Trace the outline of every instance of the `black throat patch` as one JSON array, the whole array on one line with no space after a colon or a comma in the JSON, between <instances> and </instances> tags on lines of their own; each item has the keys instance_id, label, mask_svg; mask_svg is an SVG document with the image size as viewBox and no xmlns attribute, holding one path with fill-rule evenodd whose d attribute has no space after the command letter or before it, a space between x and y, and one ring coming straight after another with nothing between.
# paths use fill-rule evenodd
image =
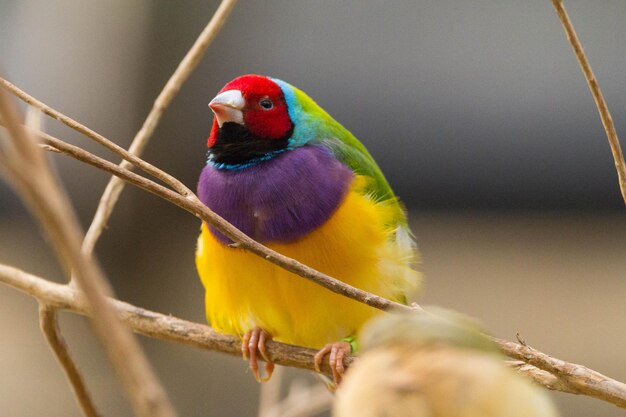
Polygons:
<instances>
[{"instance_id":1,"label":"black throat patch","mask_svg":"<svg viewBox=\"0 0 626 417\"><path fill-rule=\"evenodd\" d=\"M293 132L293 124L288 132L282 137L278 139L265 139L253 134L243 126L237 123L231 122L225 122L220 129L219 127L217 139L213 145L209 150L209 155L210 161L216 164L233 165L240 165L264 158L271 154L284 150L288 147L288 142Z\"/></svg>"}]
</instances>

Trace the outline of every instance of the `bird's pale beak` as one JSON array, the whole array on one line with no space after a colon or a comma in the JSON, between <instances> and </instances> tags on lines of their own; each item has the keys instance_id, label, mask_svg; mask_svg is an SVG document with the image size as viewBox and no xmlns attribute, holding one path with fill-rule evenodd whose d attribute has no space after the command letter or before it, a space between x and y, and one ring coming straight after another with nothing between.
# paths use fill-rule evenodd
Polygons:
<instances>
[{"instance_id":1,"label":"bird's pale beak","mask_svg":"<svg viewBox=\"0 0 626 417\"><path fill-rule=\"evenodd\" d=\"M228 90L219 94L214 98L211 101L208 105L214 113L220 128L226 122L232 122L244 125L242 109L245 107L245 100L240 90Z\"/></svg>"}]
</instances>

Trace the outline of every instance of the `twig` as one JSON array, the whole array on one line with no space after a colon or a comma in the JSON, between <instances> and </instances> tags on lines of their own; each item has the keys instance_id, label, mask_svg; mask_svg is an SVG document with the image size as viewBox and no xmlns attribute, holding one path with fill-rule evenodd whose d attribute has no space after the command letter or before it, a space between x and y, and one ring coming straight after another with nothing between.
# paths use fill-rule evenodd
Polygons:
<instances>
[{"instance_id":1,"label":"twig","mask_svg":"<svg viewBox=\"0 0 626 417\"><path fill-rule=\"evenodd\" d=\"M509 357L523 361L528 364L548 372L559 378L569 390L607 401L622 408L626 408L626 384L615 380L582 365L567 362L550 356L526 345L522 345L499 339L494 339L504 353Z\"/></svg>"},{"instance_id":2,"label":"twig","mask_svg":"<svg viewBox=\"0 0 626 417\"><path fill-rule=\"evenodd\" d=\"M118 300L110 300L120 318L136 332L156 339L176 342L193 347L217 351L235 356L241 356L239 337L218 333L208 326L183 320L172 316L146 310ZM57 284L15 268L0 263L0 282L12 287L52 307L80 314L87 315L87 307L84 299L78 291L66 285ZM314 370L313 360L316 350L281 343L273 341L268 341L268 353L272 361L280 365L310 370ZM511 362L510 365L549 389L578 394L590 394L572 389L566 382L569 376L557 377L532 365L520 366L519 362ZM626 401L626 388L612 400L604 399L618 406L617 400ZM327 358L322 365L322 371L326 376L332 377ZM345 366L349 367L356 358L348 355ZM537 355L547 355L535 350L529 354L531 358ZM584 367L580 369L580 377L584 378L587 371ZM500 343L516 345L510 342L500 341ZM600 391L604 388L600 386L594 388ZM528 360L521 359L525 364Z\"/></svg>"},{"instance_id":3,"label":"twig","mask_svg":"<svg viewBox=\"0 0 626 417\"><path fill-rule=\"evenodd\" d=\"M129 161L142 170L167 184L181 194L185 195L192 193L182 182L170 175L158 169L152 165L136 156L94 131L71 118L56 110L23 91L0 76L0 86L4 87L9 92L31 106L35 107L45 114L59 121L69 127L75 130L105 147L125 160Z\"/></svg>"},{"instance_id":4,"label":"twig","mask_svg":"<svg viewBox=\"0 0 626 417\"><path fill-rule=\"evenodd\" d=\"M211 328L206 325L186 321L172 316L146 310L121 301L110 299L109 303L114 307L118 316L136 332L156 339L175 342L190 346L224 353L241 357L241 339L236 336L217 333ZM69 286L55 283L10 266L0 264L0 282L10 286L54 308L65 310L84 315L88 315L88 308L85 300L78 291ZM292 367L314 371L314 357L317 350L295 346L273 341L267 341L269 358L277 364ZM322 372L332 378L332 373L328 364L328 359L322 365ZM353 362L354 358L349 356L346 360L347 367Z\"/></svg>"},{"instance_id":5,"label":"twig","mask_svg":"<svg viewBox=\"0 0 626 417\"><path fill-rule=\"evenodd\" d=\"M80 408L86 417L99 417L92 399L89 394L83 378L77 366L71 356L58 324L57 313L56 309L40 302L39 307L39 317L40 329L54 353L57 360L63 369ZM28 105L25 117L27 127L32 130L43 130L43 121L41 111Z\"/></svg>"},{"instance_id":6,"label":"twig","mask_svg":"<svg viewBox=\"0 0 626 417\"><path fill-rule=\"evenodd\" d=\"M589 87L594 99L600 115L604 129L605 129L613 156L615 165L617 171L619 184L622 196L626 205L626 165L614 124L610 113L598 83L587 59L581 44L561 0L552 0L553 5L566 33L568 39L574 51Z\"/></svg>"},{"instance_id":7,"label":"twig","mask_svg":"<svg viewBox=\"0 0 626 417\"><path fill-rule=\"evenodd\" d=\"M54 353L58 361L61 365L70 383L72 389L81 409L86 417L98 417L100 416L96 409L82 377L68 350L65 340L59 332L57 318L56 309L44 303L40 303L39 308L40 327Z\"/></svg>"},{"instance_id":8,"label":"twig","mask_svg":"<svg viewBox=\"0 0 626 417\"><path fill-rule=\"evenodd\" d=\"M241 248L249 251L287 270L317 283L334 292L359 301L372 307L387 311L394 309L398 311L420 311L422 307L416 306L411 307L391 301L348 285L325 274L319 272L301 263L280 254L260 244L252 239L210 210L186 187L177 179L125 150L97 133L35 99L4 79L0 78L0 84L5 86L14 95L74 129L93 139L156 178L161 180L170 185L178 194L135 174L126 169L117 169L109 162L93 155L75 146L67 144L56 146L51 143L47 143L60 151L65 149L67 154L81 160L80 154L84 157L83 161L120 177L175 204L214 226L227 237L238 243ZM43 134L50 140L51 136Z\"/></svg>"},{"instance_id":9,"label":"twig","mask_svg":"<svg viewBox=\"0 0 626 417\"><path fill-rule=\"evenodd\" d=\"M569 387L565 382L549 372L542 370L523 361L519 361L509 360L511 361L506 361L507 365L521 373L532 378L537 383L550 390L558 391L573 394L580 394L579 392Z\"/></svg>"},{"instance_id":10,"label":"twig","mask_svg":"<svg viewBox=\"0 0 626 417\"><path fill-rule=\"evenodd\" d=\"M142 153L157 125L164 111L178 92L183 84L195 68L211 43L223 25L235 4L237 0L223 0L212 18L178 66L155 101L151 110L132 142L129 149L130 153L138 156ZM124 187L124 182L116 177L112 177L106 187L100 201L93 219L84 239L82 249L84 253L91 254L97 241L105 227L107 222ZM125 160L119 165L124 168L131 168L132 164Z\"/></svg>"},{"instance_id":11,"label":"twig","mask_svg":"<svg viewBox=\"0 0 626 417\"><path fill-rule=\"evenodd\" d=\"M18 113L6 95L4 89L0 89L0 113L8 132L8 140L3 149L9 157L4 158L12 183L49 237L58 257L67 271L75 271L76 282L87 300L94 330L104 346L136 413L141 416L152 416L171 417L176 415L164 391L156 378L132 333L120 323L105 296L113 293L97 264L81 254L80 247L82 235L74 212L67 198L48 165L42 151L35 143L20 123Z\"/></svg>"},{"instance_id":12,"label":"twig","mask_svg":"<svg viewBox=\"0 0 626 417\"><path fill-rule=\"evenodd\" d=\"M334 292L376 308L386 311L392 310L410 312L421 311L421 307L417 306L410 307L353 287L281 254L253 240L207 207L193 194L185 197L154 182L119 166L94 155L74 145L69 144L42 132L38 132L44 143L74 158L115 175L180 207L206 222L211 224L226 236L238 244L240 248L247 250L295 274L308 279Z\"/></svg>"}]
</instances>

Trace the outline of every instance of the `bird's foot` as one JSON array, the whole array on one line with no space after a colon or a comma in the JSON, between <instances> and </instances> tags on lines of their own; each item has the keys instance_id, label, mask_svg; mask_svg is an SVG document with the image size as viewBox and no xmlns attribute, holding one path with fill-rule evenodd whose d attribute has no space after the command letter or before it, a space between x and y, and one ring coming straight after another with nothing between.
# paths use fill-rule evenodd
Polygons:
<instances>
[{"instance_id":1,"label":"bird's foot","mask_svg":"<svg viewBox=\"0 0 626 417\"><path fill-rule=\"evenodd\" d=\"M346 356L352 353L352 346L347 342L342 341L328 344L323 347L320 351L318 351L314 357L314 365L317 372L321 372L320 368L325 356L329 354L329 363L335 384L339 384L341 381L345 372L344 359Z\"/></svg>"},{"instance_id":2,"label":"bird's foot","mask_svg":"<svg viewBox=\"0 0 626 417\"><path fill-rule=\"evenodd\" d=\"M253 374L257 382L266 382L270 380L274 369L274 363L269 359L266 348L266 342L272 339L271 335L259 328L254 328L244 334L241 347L243 359L249 361L249 367ZM258 353L260 353L262 360L265 361L265 371L266 375L262 377L259 371L258 357Z\"/></svg>"}]
</instances>

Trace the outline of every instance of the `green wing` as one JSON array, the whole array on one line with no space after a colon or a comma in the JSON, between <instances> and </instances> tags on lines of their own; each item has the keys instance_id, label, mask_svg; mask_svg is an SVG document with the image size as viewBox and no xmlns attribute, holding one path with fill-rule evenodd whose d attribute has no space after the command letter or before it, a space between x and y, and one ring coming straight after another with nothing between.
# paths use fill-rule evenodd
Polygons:
<instances>
[{"instance_id":1,"label":"green wing","mask_svg":"<svg viewBox=\"0 0 626 417\"><path fill-rule=\"evenodd\" d=\"M397 264L401 267L389 279L398 290L397 300L406 304L406 291L417 287L420 280L418 273L411 268L411 264L418 261L419 256L411 233L408 227L406 215L403 206L395 195L380 169L370 154L360 141L339 123L335 120L302 91L282 81L274 79L282 87L290 114L294 127L289 146L296 147L311 144L318 144L327 148L340 161L350 168L354 173L368 179L359 190L377 202L383 203L392 209L391 217L386 220L386 224L392 232L390 237L395 245L395 250L401 261Z\"/></svg>"},{"instance_id":2,"label":"green wing","mask_svg":"<svg viewBox=\"0 0 626 417\"><path fill-rule=\"evenodd\" d=\"M296 136L296 142L319 143L328 148L335 156L339 160L345 164L357 174L371 178L364 191L376 201L386 201L397 207L397 223L406 226L406 217L404 210L382 172L368 151L358 139L344 127L327 113L302 91L293 87L299 107L296 117L296 128L294 132Z\"/></svg>"},{"instance_id":3,"label":"green wing","mask_svg":"<svg viewBox=\"0 0 626 417\"><path fill-rule=\"evenodd\" d=\"M397 200L395 195L383 174L371 155L360 141L354 137L351 133L346 130L344 135L334 138L323 139L321 143L332 151L335 157L352 169L355 173L369 177L373 180L367 185L366 189L375 201Z\"/></svg>"},{"instance_id":4,"label":"green wing","mask_svg":"<svg viewBox=\"0 0 626 417\"><path fill-rule=\"evenodd\" d=\"M294 121L295 126L292 138L292 145L297 146L314 143L318 143L326 147L342 162L357 174L365 176L371 179L366 185L364 192L376 201L384 201L392 205L396 210L393 221L395 225L401 225L408 229L406 216L403 208L380 169L370 154L360 141L312 100L307 94L288 84L280 82L288 86L287 92L287 100L290 105L290 115Z\"/></svg>"},{"instance_id":5,"label":"green wing","mask_svg":"<svg viewBox=\"0 0 626 417\"><path fill-rule=\"evenodd\" d=\"M385 177L371 155L360 141L349 132L345 128L341 127L345 134L335 138L324 139L322 143L332 151L335 157L352 169L356 174L366 176L371 178L364 190L376 201L386 201L392 204L398 209L394 219L401 225L406 226L406 217L404 208L394 193Z\"/></svg>"}]
</instances>

